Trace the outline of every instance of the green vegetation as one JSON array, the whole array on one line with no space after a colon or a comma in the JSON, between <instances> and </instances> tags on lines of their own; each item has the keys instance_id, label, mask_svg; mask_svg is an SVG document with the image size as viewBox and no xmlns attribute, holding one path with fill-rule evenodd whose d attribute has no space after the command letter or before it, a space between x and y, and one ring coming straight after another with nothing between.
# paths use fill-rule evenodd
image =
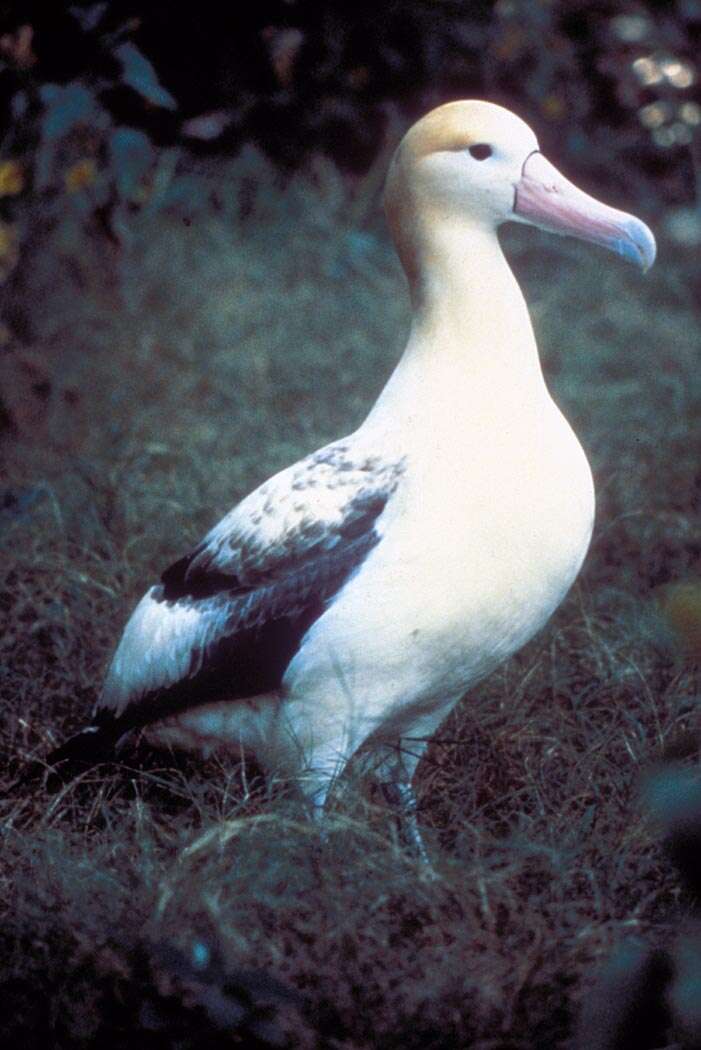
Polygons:
<instances>
[{"instance_id":1,"label":"green vegetation","mask_svg":"<svg viewBox=\"0 0 701 1050\"><path fill-rule=\"evenodd\" d=\"M580 580L545 632L458 706L420 768L421 817L434 858L430 872L399 847L392 818L372 792L352 778L321 836L282 792L226 756L202 764L163 754L126 767L101 767L51 793L43 783L14 786L15 774L84 722L124 620L145 585L255 483L302 453L358 424L399 354L409 315L402 278L374 206L323 164L295 177L284 192L261 160L248 152L227 167L190 173L188 200L210 201L193 215L182 205L121 215L120 244L27 214L32 253L14 282L14 327L27 333L23 347L9 338L0 361L4 406L0 579L3 784L0 883L0 1045L29 1047L324 1046L341 1048L556 1047L567 1039L596 969L620 938L635 932L661 942L688 903L639 800L640 777L667 752L694 754L698 675L660 611L675 580L691 580L701 554L699 449L701 398L689 281L693 251L662 243L658 265L644 280L611 255L521 228L506 229L504 240L529 300L550 385L591 455L600 509L593 546ZM193 977L192 962L205 944L213 954L210 979ZM249 971L280 980L303 997L289 999Z\"/></svg>"}]
</instances>

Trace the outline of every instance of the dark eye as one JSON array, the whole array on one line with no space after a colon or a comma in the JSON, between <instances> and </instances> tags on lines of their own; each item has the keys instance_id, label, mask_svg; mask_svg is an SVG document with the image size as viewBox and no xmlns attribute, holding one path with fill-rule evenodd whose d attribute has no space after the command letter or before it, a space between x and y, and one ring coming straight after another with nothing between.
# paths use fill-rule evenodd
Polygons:
<instances>
[{"instance_id":1,"label":"dark eye","mask_svg":"<svg viewBox=\"0 0 701 1050\"><path fill-rule=\"evenodd\" d=\"M479 143L469 147L469 152L472 157L478 160L484 160L490 157L493 153L491 146L485 143Z\"/></svg>"}]
</instances>

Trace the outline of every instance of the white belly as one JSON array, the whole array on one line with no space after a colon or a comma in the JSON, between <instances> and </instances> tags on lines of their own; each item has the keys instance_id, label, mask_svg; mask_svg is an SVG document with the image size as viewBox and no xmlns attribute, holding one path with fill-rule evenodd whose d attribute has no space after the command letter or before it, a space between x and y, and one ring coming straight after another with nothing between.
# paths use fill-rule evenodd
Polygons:
<instances>
[{"instance_id":1,"label":"white belly","mask_svg":"<svg viewBox=\"0 0 701 1050\"><path fill-rule=\"evenodd\" d=\"M435 710L436 726L453 703L474 683L529 640L547 621L577 576L589 543L594 516L594 495L590 469L577 439L553 404L551 415L535 429L530 447L506 440L467 462L433 458L415 476L386 524L383 540L325 614L313 626L285 676L291 718L298 706L300 728L309 723L309 704L316 706L317 733L324 709L329 711L329 733L340 720L347 725L347 748L357 746L370 735L410 736L414 725Z\"/></svg>"}]
</instances>

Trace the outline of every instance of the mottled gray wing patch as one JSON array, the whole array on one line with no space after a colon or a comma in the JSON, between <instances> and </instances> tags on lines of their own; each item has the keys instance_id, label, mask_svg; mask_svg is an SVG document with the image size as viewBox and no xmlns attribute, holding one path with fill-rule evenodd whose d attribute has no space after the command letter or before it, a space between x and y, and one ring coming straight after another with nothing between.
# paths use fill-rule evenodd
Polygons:
<instances>
[{"instance_id":1,"label":"mottled gray wing patch","mask_svg":"<svg viewBox=\"0 0 701 1050\"><path fill-rule=\"evenodd\" d=\"M272 478L248 496L220 521L191 553L174 564L162 576L165 600L178 600L186 595L203 598L224 590L241 592L278 578L323 553L331 551L371 530L394 492L404 471L404 460L387 460L376 454L358 455L348 443L337 442L323 448Z\"/></svg>"}]
</instances>

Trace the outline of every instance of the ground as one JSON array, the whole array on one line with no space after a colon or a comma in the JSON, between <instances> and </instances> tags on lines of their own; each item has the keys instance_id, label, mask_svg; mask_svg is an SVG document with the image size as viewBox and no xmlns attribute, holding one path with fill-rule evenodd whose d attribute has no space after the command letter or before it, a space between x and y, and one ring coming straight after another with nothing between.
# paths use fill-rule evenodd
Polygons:
<instances>
[{"instance_id":1,"label":"ground","mask_svg":"<svg viewBox=\"0 0 701 1050\"><path fill-rule=\"evenodd\" d=\"M599 510L592 547L580 579L545 631L461 703L440 732L419 772L420 813L433 862L430 870L403 848L381 799L351 778L324 830L310 826L284 792L229 756L200 763L162 754L124 767L99 767L62 786L14 782L19 771L85 722L124 620L145 586L254 485L298 456L359 424L400 353L409 307L373 193L349 189L331 169L318 163L283 189L260 159L249 153L222 169L193 175L184 204L116 215L112 239L69 215L59 224L28 213L30 260L11 307L22 338L9 338L0 359L4 419L0 529L3 851L0 867L0 1014L5 1046L100 1047L178 1046L481 1047L555 1047L569 1040L600 964L631 933L660 944L690 907L640 796L647 775L665 755L694 761L701 601L695 588L701 553L699 447L701 406L690 282L692 252L662 241L658 264L646 278L599 249L519 228L504 231L504 243L529 301L549 384L591 457Z\"/></svg>"}]
</instances>

